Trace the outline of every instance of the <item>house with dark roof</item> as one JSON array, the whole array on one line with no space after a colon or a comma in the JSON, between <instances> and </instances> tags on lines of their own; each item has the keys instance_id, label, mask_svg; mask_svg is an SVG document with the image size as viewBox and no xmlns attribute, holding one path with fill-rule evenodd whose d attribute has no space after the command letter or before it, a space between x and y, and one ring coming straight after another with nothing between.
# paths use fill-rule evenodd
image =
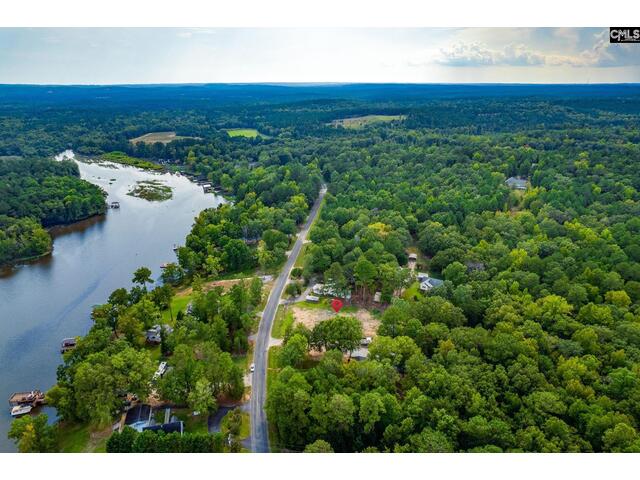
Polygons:
<instances>
[{"instance_id":1,"label":"house with dark roof","mask_svg":"<svg viewBox=\"0 0 640 480\"><path fill-rule=\"evenodd\" d=\"M147 431L147 430L156 432L161 431L168 433L178 432L182 435L184 431L184 425L183 421L175 421L172 422L161 424L147 426L142 428L142 431Z\"/></svg>"},{"instance_id":2,"label":"house with dark roof","mask_svg":"<svg viewBox=\"0 0 640 480\"><path fill-rule=\"evenodd\" d=\"M432 289L440 286L444 283L443 280L437 279L429 276L427 273L419 272L417 275L417 279L420 284L420 290L426 292Z\"/></svg>"}]
</instances>

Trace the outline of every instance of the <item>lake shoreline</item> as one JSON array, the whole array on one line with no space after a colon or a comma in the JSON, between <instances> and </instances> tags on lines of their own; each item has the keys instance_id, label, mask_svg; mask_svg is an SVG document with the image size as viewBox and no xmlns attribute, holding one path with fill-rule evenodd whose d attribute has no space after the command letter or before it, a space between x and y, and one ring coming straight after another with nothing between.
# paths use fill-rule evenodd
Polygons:
<instances>
[{"instance_id":1,"label":"lake shoreline","mask_svg":"<svg viewBox=\"0 0 640 480\"><path fill-rule=\"evenodd\" d=\"M57 369L62 361L59 342L64 338L86 335L92 325L91 314L93 306L104 303L116 288L129 287L132 273L141 266L149 267L158 282L162 272L161 264L176 261L173 247L184 242L192 227L194 220L203 210L214 209L227 202L220 194L206 193L190 176L168 172L146 171L136 167L111 163L84 162L76 158L82 179L100 187L107 192L106 203L118 201L122 207L73 222L48 226L45 231L53 238L53 250L37 258L20 260L0 269L0 303L5 308L0 323L0 360L4 362L6 374L0 379L0 396L7 398L12 392L36 389L46 391L57 383ZM152 202L127 195L128 187L140 180L161 180L174 189L174 198L161 202ZM5 436L13 420L7 407L0 410L0 452L16 451L15 444ZM41 410L53 423L58 419L55 409L49 405Z\"/></svg>"}]
</instances>

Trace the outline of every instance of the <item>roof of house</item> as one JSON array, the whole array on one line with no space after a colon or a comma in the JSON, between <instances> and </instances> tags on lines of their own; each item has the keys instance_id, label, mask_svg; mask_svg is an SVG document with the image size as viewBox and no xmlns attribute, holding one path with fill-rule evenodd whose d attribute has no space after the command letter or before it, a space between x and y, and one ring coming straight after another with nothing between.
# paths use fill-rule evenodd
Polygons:
<instances>
[{"instance_id":1,"label":"roof of house","mask_svg":"<svg viewBox=\"0 0 640 480\"><path fill-rule=\"evenodd\" d=\"M184 430L184 425L182 421L176 421L174 422L170 422L168 423L143 427L143 431L149 430L152 431L164 431L165 433L169 433L178 432L182 434Z\"/></svg>"},{"instance_id":2,"label":"roof of house","mask_svg":"<svg viewBox=\"0 0 640 480\"><path fill-rule=\"evenodd\" d=\"M125 425L131 425L140 422L148 421L150 417L151 413L151 406L146 404L138 404L133 407L127 411L125 419Z\"/></svg>"},{"instance_id":3,"label":"roof of house","mask_svg":"<svg viewBox=\"0 0 640 480\"><path fill-rule=\"evenodd\" d=\"M422 280L420 284L420 288L424 290L429 290L440 286L444 283L443 280L438 279L430 277L425 278L427 279Z\"/></svg>"}]
</instances>

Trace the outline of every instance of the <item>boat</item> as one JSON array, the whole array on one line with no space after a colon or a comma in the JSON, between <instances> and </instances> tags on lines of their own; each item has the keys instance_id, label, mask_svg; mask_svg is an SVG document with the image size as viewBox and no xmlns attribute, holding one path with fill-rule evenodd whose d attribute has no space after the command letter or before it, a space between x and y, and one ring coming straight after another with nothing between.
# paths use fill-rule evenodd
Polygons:
<instances>
[{"instance_id":1,"label":"boat","mask_svg":"<svg viewBox=\"0 0 640 480\"><path fill-rule=\"evenodd\" d=\"M120 207L120 206L119 202L115 201L114 201L110 203L110 208L115 209L119 209Z\"/></svg>"},{"instance_id":2,"label":"boat","mask_svg":"<svg viewBox=\"0 0 640 480\"><path fill-rule=\"evenodd\" d=\"M160 265L160 268L163 269L167 268L169 264L168 263L164 263Z\"/></svg>"},{"instance_id":3,"label":"boat","mask_svg":"<svg viewBox=\"0 0 640 480\"><path fill-rule=\"evenodd\" d=\"M180 247L176 244L173 245L173 250L174 252L178 250Z\"/></svg>"},{"instance_id":4,"label":"boat","mask_svg":"<svg viewBox=\"0 0 640 480\"><path fill-rule=\"evenodd\" d=\"M12 407L11 412L11 416L14 417L18 417L27 414L31 412L33 408L31 405L17 405Z\"/></svg>"},{"instance_id":5,"label":"boat","mask_svg":"<svg viewBox=\"0 0 640 480\"><path fill-rule=\"evenodd\" d=\"M45 394L38 390L33 390L26 392L18 392L14 393L10 396L9 401L10 405L14 406L23 405L30 405L34 407L45 403Z\"/></svg>"}]
</instances>

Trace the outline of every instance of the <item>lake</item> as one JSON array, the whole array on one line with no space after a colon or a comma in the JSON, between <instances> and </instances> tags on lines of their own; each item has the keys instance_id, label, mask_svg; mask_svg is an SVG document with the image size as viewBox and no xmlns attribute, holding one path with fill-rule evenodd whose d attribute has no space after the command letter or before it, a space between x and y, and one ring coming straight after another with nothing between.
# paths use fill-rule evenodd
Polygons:
<instances>
[{"instance_id":1,"label":"lake","mask_svg":"<svg viewBox=\"0 0 640 480\"><path fill-rule=\"evenodd\" d=\"M92 218L74 224L53 228L54 248L52 254L39 260L0 271L0 364L3 368L0 378L0 399L8 399L12 392L36 389L46 391L56 383L56 367L61 363L60 342L63 338L84 335L91 326L90 313L93 305L104 303L112 291L122 286L130 287L133 271L142 265L150 268L157 280L161 274L160 264L175 261L174 244L182 245L199 211L224 203L222 197L203 192L202 188L183 176L168 173L160 174L120 165L78 162L82 178L102 187L108 194L107 202L118 201L121 209L109 209L106 215ZM136 181L159 180L173 189L173 198L163 202L152 202L126 195ZM6 438L11 423L10 408L7 401L0 409L0 452L17 451L12 441ZM43 412L55 417L55 409L45 407Z\"/></svg>"}]
</instances>

